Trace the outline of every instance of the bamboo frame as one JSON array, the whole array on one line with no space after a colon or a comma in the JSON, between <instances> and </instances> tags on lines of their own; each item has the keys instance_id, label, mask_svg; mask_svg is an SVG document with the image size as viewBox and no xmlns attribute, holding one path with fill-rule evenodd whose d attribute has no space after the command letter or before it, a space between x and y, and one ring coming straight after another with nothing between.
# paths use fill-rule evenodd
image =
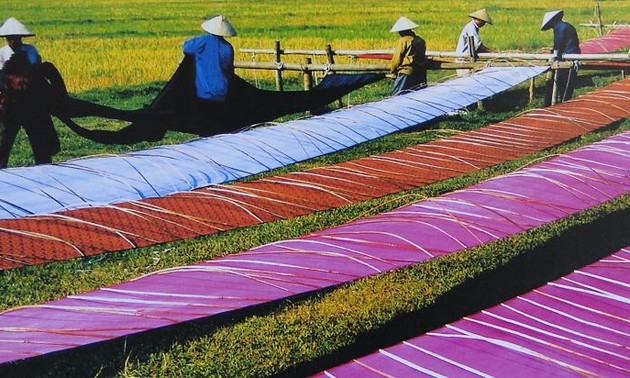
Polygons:
<instances>
[{"instance_id":1,"label":"bamboo frame","mask_svg":"<svg viewBox=\"0 0 630 378\"><path fill-rule=\"evenodd\" d=\"M549 53L517 53L513 52L507 53L500 53L480 53L476 54L476 60L510 59L513 60L536 60L545 61L555 58L555 54ZM610 53L606 54L565 54L561 57L563 60L584 61L613 61L630 62L630 53ZM332 55L355 57L362 55L375 54L393 54L394 49L377 49L373 50L331 50ZM466 53L459 53L447 51L426 51L427 58L441 58L464 59L470 58L470 54ZM328 56L329 53L325 50L281 50L281 55L299 55ZM243 48L238 51L254 54L276 54L276 50L270 49L261 49Z\"/></svg>"},{"instance_id":2,"label":"bamboo frame","mask_svg":"<svg viewBox=\"0 0 630 378\"><path fill-rule=\"evenodd\" d=\"M266 62L234 61L234 67L240 69L310 72L314 71L329 72L335 71L354 72L389 72L389 65L384 63L378 64L315 64L306 62L302 64L298 63L283 63L280 67L274 62ZM574 63L573 61L550 62L549 61L527 62L510 61L464 62L447 62L433 61L433 64L427 69L434 70L449 69L453 70L458 69L480 69L490 67L508 67L531 66L549 66L554 69L571 67ZM580 65L584 69L602 70L611 69L619 69L617 65L595 64L584 63ZM630 69L630 59L626 59L624 62L629 64Z\"/></svg>"}]
</instances>

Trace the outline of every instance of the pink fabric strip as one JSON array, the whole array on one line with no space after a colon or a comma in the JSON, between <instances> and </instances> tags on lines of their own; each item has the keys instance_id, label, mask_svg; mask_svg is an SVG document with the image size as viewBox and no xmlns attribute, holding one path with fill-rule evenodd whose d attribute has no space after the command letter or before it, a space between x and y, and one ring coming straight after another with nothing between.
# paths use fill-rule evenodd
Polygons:
<instances>
[{"instance_id":1,"label":"pink fabric strip","mask_svg":"<svg viewBox=\"0 0 630 378\"><path fill-rule=\"evenodd\" d=\"M573 376L626 377L630 375L630 280L630 246L616 253L524 295L399 344L373 353L315 375L319 377L419 376L427 372L435 376L500 376L521 377L544 376Z\"/></svg>"},{"instance_id":2,"label":"pink fabric strip","mask_svg":"<svg viewBox=\"0 0 630 378\"><path fill-rule=\"evenodd\" d=\"M588 40L580 44L580 49L583 54L600 53L614 52L628 47L630 40L630 27L625 27L612 30L611 32L603 36Z\"/></svg>"}]
</instances>

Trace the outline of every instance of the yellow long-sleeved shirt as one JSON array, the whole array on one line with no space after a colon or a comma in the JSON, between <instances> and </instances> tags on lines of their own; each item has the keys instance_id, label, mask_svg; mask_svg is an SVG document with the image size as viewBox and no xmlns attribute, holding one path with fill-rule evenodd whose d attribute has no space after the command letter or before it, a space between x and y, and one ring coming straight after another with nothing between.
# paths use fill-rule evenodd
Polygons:
<instances>
[{"instance_id":1,"label":"yellow long-sleeved shirt","mask_svg":"<svg viewBox=\"0 0 630 378\"><path fill-rule=\"evenodd\" d=\"M396 46L394 53L390 62L390 71L394 74L403 73L401 74L412 75L416 69L424 69L426 57L426 43L422 38L416 35L407 35L400 38Z\"/></svg>"}]
</instances>

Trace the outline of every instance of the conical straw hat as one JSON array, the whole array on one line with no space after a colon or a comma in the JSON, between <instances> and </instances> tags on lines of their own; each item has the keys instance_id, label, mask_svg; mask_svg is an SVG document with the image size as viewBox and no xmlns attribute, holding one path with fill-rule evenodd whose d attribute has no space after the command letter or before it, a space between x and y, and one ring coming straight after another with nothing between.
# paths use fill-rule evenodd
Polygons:
<instances>
[{"instance_id":1,"label":"conical straw hat","mask_svg":"<svg viewBox=\"0 0 630 378\"><path fill-rule=\"evenodd\" d=\"M28 29L20 22L16 18L10 17L12 18L7 19L4 23L0 28L0 37L13 36L34 36L35 34Z\"/></svg>"},{"instance_id":2,"label":"conical straw hat","mask_svg":"<svg viewBox=\"0 0 630 378\"><path fill-rule=\"evenodd\" d=\"M492 20L490 16L485 8L476 11L468 15L469 17L481 20L491 25L493 24Z\"/></svg>"},{"instance_id":3,"label":"conical straw hat","mask_svg":"<svg viewBox=\"0 0 630 378\"><path fill-rule=\"evenodd\" d=\"M208 20L202 23L202 29L211 34L219 36L228 37L236 36L237 32L232 25L225 16L219 15Z\"/></svg>"},{"instance_id":4,"label":"conical straw hat","mask_svg":"<svg viewBox=\"0 0 630 378\"><path fill-rule=\"evenodd\" d=\"M555 10L557 11L552 11L545 13L542 23L541 28L542 31L549 29L551 26L551 22L558 17L562 18L563 14L563 10Z\"/></svg>"},{"instance_id":5,"label":"conical straw hat","mask_svg":"<svg viewBox=\"0 0 630 378\"><path fill-rule=\"evenodd\" d=\"M418 27L420 26L409 19L403 16L402 15L396 22L390 30L390 32L397 32L405 30L410 30Z\"/></svg>"}]
</instances>

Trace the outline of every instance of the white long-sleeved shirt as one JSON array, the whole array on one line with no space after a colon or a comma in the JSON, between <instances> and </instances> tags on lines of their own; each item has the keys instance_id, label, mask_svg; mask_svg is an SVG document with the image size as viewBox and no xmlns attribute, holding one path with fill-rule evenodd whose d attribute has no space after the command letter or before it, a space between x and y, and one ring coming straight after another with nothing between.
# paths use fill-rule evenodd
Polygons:
<instances>
[{"instance_id":1,"label":"white long-sleeved shirt","mask_svg":"<svg viewBox=\"0 0 630 378\"><path fill-rule=\"evenodd\" d=\"M479 35L479 28L475 22L472 20L465 25L459 37L457 45L455 52L460 53L465 53L469 51L468 41L468 37L471 36L473 37L475 51L483 44Z\"/></svg>"}]
</instances>

